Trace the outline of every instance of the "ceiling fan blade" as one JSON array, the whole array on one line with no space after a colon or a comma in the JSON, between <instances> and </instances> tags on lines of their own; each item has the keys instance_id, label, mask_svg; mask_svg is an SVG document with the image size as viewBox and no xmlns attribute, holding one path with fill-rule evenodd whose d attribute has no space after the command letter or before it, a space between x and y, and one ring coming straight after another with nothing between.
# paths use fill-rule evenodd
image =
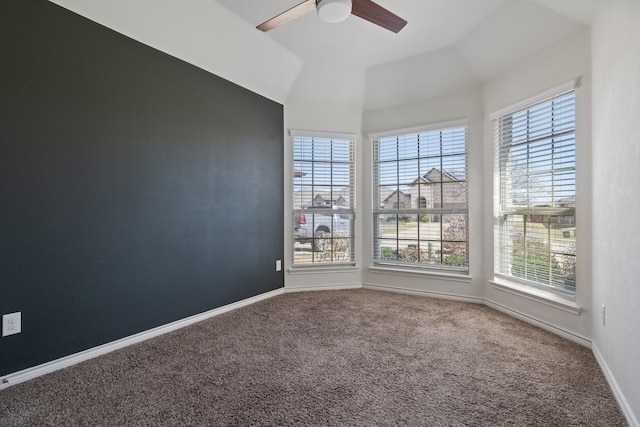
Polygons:
<instances>
[{"instance_id":1,"label":"ceiling fan blade","mask_svg":"<svg viewBox=\"0 0 640 427\"><path fill-rule=\"evenodd\" d=\"M264 32L268 31L279 26L297 18L312 11L315 11L316 7L316 0L307 0L270 19L256 27L258 29Z\"/></svg>"},{"instance_id":2,"label":"ceiling fan blade","mask_svg":"<svg viewBox=\"0 0 640 427\"><path fill-rule=\"evenodd\" d=\"M408 22L370 0L352 0L352 14L357 16L363 19L378 25L395 33L398 33Z\"/></svg>"}]
</instances>

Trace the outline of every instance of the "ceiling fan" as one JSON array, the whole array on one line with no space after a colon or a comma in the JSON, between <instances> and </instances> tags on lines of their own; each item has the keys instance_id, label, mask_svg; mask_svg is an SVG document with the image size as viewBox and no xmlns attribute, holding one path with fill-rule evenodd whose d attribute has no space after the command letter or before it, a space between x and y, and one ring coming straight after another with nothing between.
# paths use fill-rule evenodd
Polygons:
<instances>
[{"instance_id":1,"label":"ceiling fan","mask_svg":"<svg viewBox=\"0 0 640 427\"><path fill-rule=\"evenodd\" d=\"M276 16L257 26L257 29L265 32L277 27L312 11L316 10L320 19L326 22L333 23L342 21L352 14L382 27L396 33L400 31L408 22L370 0L306 0L301 3Z\"/></svg>"}]
</instances>

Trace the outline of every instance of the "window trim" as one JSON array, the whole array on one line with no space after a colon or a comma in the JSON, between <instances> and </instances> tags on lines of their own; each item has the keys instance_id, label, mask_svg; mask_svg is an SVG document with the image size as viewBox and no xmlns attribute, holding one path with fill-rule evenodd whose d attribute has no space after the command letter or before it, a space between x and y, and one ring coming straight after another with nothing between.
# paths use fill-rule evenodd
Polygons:
<instances>
[{"instance_id":1,"label":"window trim","mask_svg":"<svg viewBox=\"0 0 640 427\"><path fill-rule=\"evenodd\" d=\"M351 141L356 141L357 134L355 133L332 132L324 131L315 131L295 129L290 129L289 134L291 138L300 137L324 138L337 139L347 139Z\"/></svg>"},{"instance_id":2,"label":"window trim","mask_svg":"<svg viewBox=\"0 0 640 427\"><path fill-rule=\"evenodd\" d=\"M375 150L371 149L371 156L370 160L371 170L371 212L372 226L371 230L372 242L372 251L371 255L372 265L369 270L375 272L396 272L421 277L429 276L441 278L449 277L455 280L470 278L469 274L471 261L469 234L469 190L468 186L469 174L468 168L469 140L469 119L462 118L453 120L428 124L419 126L371 133L368 136L372 149L375 142L383 138L396 137L404 135L443 131L459 128L465 128L465 155L466 173L465 180L467 184L466 199L466 209L462 210L456 209L444 209L441 213L465 213L467 218L466 225L465 241L467 248L467 265L463 267L457 267L433 264L406 263L390 260L375 259L375 216L380 214L380 209L376 207ZM400 209L393 213L400 215L409 212L413 214L414 209Z\"/></svg>"},{"instance_id":3,"label":"window trim","mask_svg":"<svg viewBox=\"0 0 640 427\"><path fill-rule=\"evenodd\" d=\"M562 310L575 315L580 315L583 310L577 303L576 299L571 296L566 294L558 293L537 287L533 287L522 285L506 280L501 277L496 277L492 280L489 280L493 288L507 293L515 295L537 302Z\"/></svg>"},{"instance_id":4,"label":"window trim","mask_svg":"<svg viewBox=\"0 0 640 427\"><path fill-rule=\"evenodd\" d=\"M371 273L382 274L391 273L389 274L400 275L410 277L425 278L463 283L467 284L472 282L472 277L467 270L443 270L432 268L419 267L403 264L393 264L382 262L372 264L368 269Z\"/></svg>"},{"instance_id":5,"label":"window trim","mask_svg":"<svg viewBox=\"0 0 640 427\"><path fill-rule=\"evenodd\" d=\"M307 138L347 140L354 145L349 149L353 151L350 165L352 169L351 178L351 190L352 195L351 206L348 212L341 210L335 213L345 212L350 214L352 218L350 242L353 261L316 262L295 264L295 238L293 234L293 224L288 233L291 244L291 265L289 269L290 274L313 272L320 273L342 272L351 270L357 268L356 233L356 201L357 175L356 171L357 163L356 151L357 145L357 134L353 133L324 131L319 131L296 129L289 129L288 133L290 142L292 148L289 163L292 168L289 180L289 193L293 195L294 191L293 171L295 162L294 143L296 137ZM289 217L293 218L295 211L293 197L288 207Z\"/></svg>"},{"instance_id":6,"label":"window trim","mask_svg":"<svg viewBox=\"0 0 640 427\"><path fill-rule=\"evenodd\" d=\"M448 121L419 126L386 131L368 134L368 137L371 142L378 139L395 136L416 133L422 133L439 130L446 130L460 127L464 127L468 128L469 120L465 118L466 119L459 119Z\"/></svg>"},{"instance_id":7,"label":"window trim","mask_svg":"<svg viewBox=\"0 0 640 427\"><path fill-rule=\"evenodd\" d=\"M532 106L533 105L544 102L568 92L577 91L581 84L581 78L576 78L552 88L544 91L536 95L517 102L501 109L497 110L490 114L490 119L492 122L503 116L512 114Z\"/></svg>"},{"instance_id":8,"label":"window trim","mask_svg":"<svg viewBox=\"0 0 640 427\"><path fill-rule=\"evenodd\" d=\"M494 223L492 227L493 243L493 277L489 281L494 288L562 309L576 315L580 315L581 309L577 304L578 286L573 294L554 289L550 286L522 279L514 278L500 273L497 269L497 258L499 254L495 245L498 232L496 222L496 217L501 201L500 190L501 186L499 161L497 152L498 144L495 133L496 124L502 117L510 115L573 92L575 97L575 109L574 114L575 126L574 135L577 140L578 131L578 102L579 98L578 89L581 84L581 76L544 91L538 94L493 112L489 116L493 132L492 138L493 142L494 169L493 174L493 213ZM578 146L576 141L573 152L577 154ZM576 189L578 188L576 174Z\"/></svg>"}]
</instances>

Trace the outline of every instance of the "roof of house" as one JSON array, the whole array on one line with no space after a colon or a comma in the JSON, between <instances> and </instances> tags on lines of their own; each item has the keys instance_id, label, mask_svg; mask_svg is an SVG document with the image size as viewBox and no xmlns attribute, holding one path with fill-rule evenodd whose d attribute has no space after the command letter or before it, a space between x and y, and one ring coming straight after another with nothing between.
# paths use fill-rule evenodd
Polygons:
<instances>
[{"instance_id":1,"label":"roof of house","mask_svg":"<svg viewBox=\"0 0 640 427\"><path fill-rule=\"evenodd\" d=\"M406 198L408 198L411 196L407 194L398 189L396 189L384 199L383 198L383 202L386 202L390 200L394 195L398 194Z\"/></svg>"},{"instance_id":2,"label":"roof of house","mask_svg":"<svg viewBox=\"0 0 640 427\"><path fill-rule=\"evenodd\" d=\"M462 173L455 171L442 171L436 168L432 168L426 173L412 182L411 185L422 184L429 184L442 181L438 180L430 179L428 175L433 175L434 172L440 175L443 175L453 181L460 181L458 182L466 181L466 177L464 173Z\"/></svg>"}]
</instances>

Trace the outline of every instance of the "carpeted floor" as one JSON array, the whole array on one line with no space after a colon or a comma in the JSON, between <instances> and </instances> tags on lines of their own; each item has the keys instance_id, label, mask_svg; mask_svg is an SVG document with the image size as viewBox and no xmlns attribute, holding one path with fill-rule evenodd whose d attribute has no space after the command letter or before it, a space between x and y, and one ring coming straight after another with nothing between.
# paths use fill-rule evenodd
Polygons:
<instances>
[{"instance_id":1,"label":"carpeted floor","mask_svg":"<svg viewBox=\"0 0 640 427\"><path fill-rule=\"evenodd\" d=\"M441 426L626 426L625 420L590 350L481 305L366 290L345 290L286 294L208 320L10 388L0 392L0 426L55 425L94 426L147 425L370 426L374 425Z\"/></svg>"}]
</instances>

